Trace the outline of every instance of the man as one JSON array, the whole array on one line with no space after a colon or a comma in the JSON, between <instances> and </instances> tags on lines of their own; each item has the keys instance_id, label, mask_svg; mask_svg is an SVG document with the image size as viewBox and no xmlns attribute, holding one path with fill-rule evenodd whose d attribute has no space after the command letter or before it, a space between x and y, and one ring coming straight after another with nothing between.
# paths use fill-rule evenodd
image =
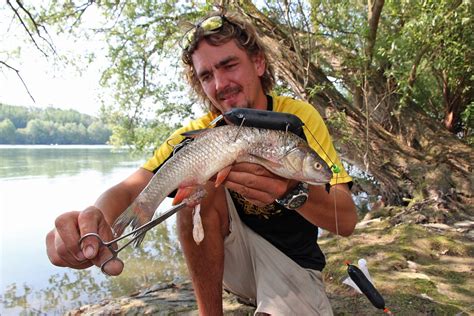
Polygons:
<instances>
[{"instance_id":1,"label":"man","mask_svg":"<svg viewBox=\"0 0 474 316\"><path fill-rule=\"evenodd\" d=\"M205 185L208 193L200 205L205 238L198 246L192 236L192 209L184 209L177 214L178 234L191 277L201 315L222 315L222 286L257 307L257 313L275 315L326 315L332 313L322 282L321 271L326 263L317 243L317 226L345 236L352 234L357 218L348 185L351 179L343 169L334 176L329 194L323 186L309 186L274 175L261 166L248 163L234 164L223 186L216 188L211 180ZM301 118L306 125L305 132L308 142L324 158L342 168L321 117L310 104L284 97L268 95L274 84L273 72L267 58L265 49L251 25L231 15L213 15L204 20L184 35L182 45L182 56L188 81L197 94L210 105L210 112L175 132L166 143L156 150L155 155L131 176L102 194L94 205L80 212L68 212L57 218L55 228L46 237L48 256L54 265L85 269L92 265L99 266L110 254L92 238L85 240L81 249L77 243L81 235L96 231L105 239L112 239L110 226L149 182L154 173L172 153L171 144L181 142L181 132L205 127L219 114L234 108L250 108L293 113ZM117 275L121 273L124 264L112 260L104 269L108 274ZM309 198L291 206L287 204L292 197L307 194Z\"/></svg>"}]
</instances>

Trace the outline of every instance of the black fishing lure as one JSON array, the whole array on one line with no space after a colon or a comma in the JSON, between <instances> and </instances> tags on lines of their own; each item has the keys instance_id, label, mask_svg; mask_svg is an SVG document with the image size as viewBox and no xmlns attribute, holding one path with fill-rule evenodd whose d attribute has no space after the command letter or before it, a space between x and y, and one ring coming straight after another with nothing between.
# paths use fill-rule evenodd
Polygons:
<instances>
[{"instance_id":1,"label":"black fishing lure","mask_svg":"<svg viewBox=\"0 0 474 316\"><path fill-rule=\"evenodd\" d=\"M385 303L384 299L378 291L374 286L371 281L367 279L366 275L356 266L349 263L347 263L347 272L352 281L357 285L360 290L369 300L376 308L384 310L384 312L389 313L389 310L385 307Z\"/></svg>"},{"instance_id":2,"label":"black fishing lure","mask_svg":"<svg viewBox=\"0 0 474 316\"><path fill-rule=\"evenodd\" d=\"M228 121L237 126L241 126L254 127L266 129L288 131L293 133L305 139L303 129L304 123L295 115L288 113L275 112L271 111L242 108L235 108L223 114L223 115Z\"/></svg>"}]
</instances>

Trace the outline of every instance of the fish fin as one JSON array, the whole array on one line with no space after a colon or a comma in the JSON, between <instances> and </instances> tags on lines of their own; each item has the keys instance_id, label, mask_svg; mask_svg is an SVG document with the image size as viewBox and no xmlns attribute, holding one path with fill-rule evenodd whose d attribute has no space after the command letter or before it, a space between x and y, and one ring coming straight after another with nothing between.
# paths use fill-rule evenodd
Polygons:
<instances>
[{"instance_id":1,"label":"fish fin","mask_svg":"<svg viewBox=\"0 0 474 316\"><path fill-rule=\"evenodd\" d=\"M151 220L154 212L151 212L151 216L146 210L143 210L139 203L133 202L115 221L112 227L115 236L120 236L130 224L132 229L133 230L143 225ZM134 242L135 247L138 247L142 241L145 235L144 233L135 234L135 236L141 235Z\"/></svg>"},{"instance_id":2,"label":"fish fin","mask_svg":"<svg viewBox=\"0 0 474 316\"><path fill-rule=\"evenodd\" d=\"M124 231L129 224L130 224L134 217L133 210L132 212L131 207L128 207L115 221L112 226L113 232L116 237L121 236Z\"/></svg>"},{"instance_id":3,"label":"fish fin","mask_svg":"<svg viewBox=\"0 0 474 316\"><path fill-rule=\"evenodd\" d=\"M232 166L227 166L229 167L226 167L217 173L215 184L215 186L216 188L220 186L225 180L229 174L231 170Z\"/></svg>"},{"instance_id":4,"label":"fish fin","mask_svg":"<svg viewBox=\"0 0 474 316\"><path fill-rule=\"evenodd\" d=\"M190 138L194 138L198 137L202 135L211 129L207 128L203 128L205 129L201 129L188 131L181 133L181 136Z\"/></svg>"},{"instance_id":5,"label":"fish fin","mask_svg":"<svg viewBox=\"0 0 474 316\"><path fill-rule=\"evenodd\" d=\"M178 188L177 192L172 202L172 205L176 205L180 203L192 193L192 187L180 187L182 188Z\"/></svg>"},{"instance_id":6,"label":"fish fin","mask_svg":"<svg viewBox=\"0 0 474 316\"><path fill-rule=\"evenodd\" d=\"M199 204L202 198L206 195L206 191L203 185L195 184L196 185L181 186L178 190L173 200L172 205L176 205L180 203L185 202L188 207L194 207Z\"/></svg>"}]
</instances>

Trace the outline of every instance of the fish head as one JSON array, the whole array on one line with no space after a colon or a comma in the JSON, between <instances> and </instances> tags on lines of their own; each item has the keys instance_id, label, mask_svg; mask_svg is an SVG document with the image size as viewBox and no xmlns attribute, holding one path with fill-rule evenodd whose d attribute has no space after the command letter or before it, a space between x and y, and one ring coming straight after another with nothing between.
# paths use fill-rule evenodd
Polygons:
<instances>
[{"instance_id":1,"label":"fish head","mask_svg":"<svg viewBox=\"0 0 474 316\"><path fill-rule=\"evenodd\" d=\"M319 185L329 183L332 176L332 171L326 162L312 149L306 146L297 146L289 151L281 160L280 162L285 168L290 178L314 185Z\"/></svg>"}]
</instances>

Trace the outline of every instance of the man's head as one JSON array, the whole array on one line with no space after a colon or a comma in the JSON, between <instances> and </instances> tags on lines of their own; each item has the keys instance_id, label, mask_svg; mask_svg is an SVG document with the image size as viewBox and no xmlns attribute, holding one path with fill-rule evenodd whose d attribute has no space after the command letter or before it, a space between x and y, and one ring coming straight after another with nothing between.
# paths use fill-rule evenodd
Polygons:
<instances>
[{"instance_id":1,"label":"man's head","mask_svg":"<svg viewBox=\"0 0 474 316\"><path fill-rule=\"evenodd\" d=\"M265 94L270 92L275 82L273 68L269 65L265 47L258 37L255 28L249 23L233 15L211 14L184 35L181 45L183 49L182 60L185 66L185 72L187 80L198 96L208 103L211 111L223 112L228 110L232 107L252 107L261 106L262 100L266 107Z\"/></svg>"}]
</instances>

